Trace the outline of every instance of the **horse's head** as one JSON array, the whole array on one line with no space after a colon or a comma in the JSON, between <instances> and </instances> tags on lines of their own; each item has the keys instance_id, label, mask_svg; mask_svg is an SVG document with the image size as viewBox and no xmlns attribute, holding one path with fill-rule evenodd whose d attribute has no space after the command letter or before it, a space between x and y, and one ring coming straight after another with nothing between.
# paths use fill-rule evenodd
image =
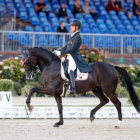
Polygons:
<instances>
[{"instance_id":1,"label":"horse's head","mask_svg":"<svg viewBox=\"0 0 140 140\"><path fill-rule=\"evenodd\" d=\"M26 74L26 78L28 79L32 79L33 77L33 75L36 70L37 62L37 58L34 56L30 56L29 52L21 52L22 54L22 59Z\"/></svg>"}]
</instances>

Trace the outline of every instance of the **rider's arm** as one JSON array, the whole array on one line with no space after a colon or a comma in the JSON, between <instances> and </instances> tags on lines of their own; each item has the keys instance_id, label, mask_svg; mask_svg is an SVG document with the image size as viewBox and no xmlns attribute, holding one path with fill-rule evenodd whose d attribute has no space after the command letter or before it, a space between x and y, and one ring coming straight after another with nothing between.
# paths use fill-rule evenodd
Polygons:
<instances>
[{"instance_id":1,"label":"rider's arm","mask_svg":"<svg viewBox=\"0 0 140 140\"><path fill-rule=\"evenodd\" d=\"M60 49L59 50L59 51L66 50L67 49L67 45L65 46Z\"/></svg>"},{"instance_id":2,"label":"rider's arm","mask_svg":"<svg viewBox=\"0 0 140 140\"><path fill-rule=\"evenodd\" d=\"M63 50L58 50L61 51L61 55L70 53L70 54L74 51L76 51L74 50L78 47L76 46L80 46L81 40L80 36L79 36L75 37L75 38L73 42L71 47L70 48L66 47L68 48Z\"/></svg>"}]
</instances>

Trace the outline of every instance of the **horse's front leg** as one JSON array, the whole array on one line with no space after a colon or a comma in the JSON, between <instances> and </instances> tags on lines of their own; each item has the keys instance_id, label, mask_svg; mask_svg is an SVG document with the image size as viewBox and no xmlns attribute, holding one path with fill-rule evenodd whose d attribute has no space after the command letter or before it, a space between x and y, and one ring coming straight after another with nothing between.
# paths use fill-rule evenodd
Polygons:
<instances>
[{"instance_id":1,"label":"horse's front leg","mask_svg":"<svg viewBox=\"0 0 140 140\"><path fill-rule=\"evenodd\" d=\"M63 112L62 99L60 95L59 94L55 94L54 96L57 103L59 114L59 122L55 123L54 126L55 127L60 127L58 126L63 125L64 121L63 120Z\"/></svg>"},{"instance_id":2,"label":"horse's front leg","mask_svg":"<svg viewBox=\"0 0 140 140\"><path fill-rule=\"evenodd\" d=\"M32 88L30 91L26 101L27 106L30 112L32 112L32 111L34 107L30 105L31 101L31 96L32 96L34 92L42 93L43 94L52 95L51 91L53 90L51 90L47 87L40 87L38 88Z\"/></svg>"}]
</instances>

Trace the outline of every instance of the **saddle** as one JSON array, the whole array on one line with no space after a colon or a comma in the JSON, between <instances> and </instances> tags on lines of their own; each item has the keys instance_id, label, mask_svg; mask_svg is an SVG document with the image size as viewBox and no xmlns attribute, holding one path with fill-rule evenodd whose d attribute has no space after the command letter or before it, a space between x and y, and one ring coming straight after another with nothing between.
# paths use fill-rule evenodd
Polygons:
<instances>
[{"instance_id":1,"label":"saddle","mask_svg":"<svg viewBox=\"0 0 140 140\"><path fill-rule=\"evenodd\" d=\"M66 80L64 81L69 81L68 67L68 60L66 59L62 62L61 60L61 67L60 72L62 79ZM77 67L76 70L75 69L74 74L76 78L75 79L76 81L87 80L88 78L88 73L81 73Z\"/></svg>"}]
</instances>

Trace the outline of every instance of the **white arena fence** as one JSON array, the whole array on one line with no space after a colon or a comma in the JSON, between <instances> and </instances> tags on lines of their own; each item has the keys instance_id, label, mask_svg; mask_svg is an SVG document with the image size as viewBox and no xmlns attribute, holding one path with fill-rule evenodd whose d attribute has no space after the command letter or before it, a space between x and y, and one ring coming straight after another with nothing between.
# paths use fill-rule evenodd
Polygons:
<instances>
[{"instance_id":1,"label":"white arena fence","mask_svg":"<svg viewBox=\"0 0 140 140\"><path fill-rule=\"evenodd\" d=\"M58 108L56 107L35 107L33 111L33 112L30 113L27 109L27 107L14 107L12 108L0 108L0 118L3 119L8 118L13 119L20 118L24 118L39 119L37 118L46 119L50 119L59 118ZM64 118L78 119L82 118L89 119L90 113L90 111L95 107L64 107L63 112ZM95 117L98 118L118 118L118 114L116 108L114 107L103 107L96 113ZM122 107L122 114L123 118L140 118L140 114L137 113L134 107Z\"/></svg>"},{"instance_id":2,"label":"white arena fence","mask_svg":"<svg viewBox=\"0 0 140 140\"><path fill-rule=\"evenodd\" d=\"M0 51L25 51L29 49L30 48L37 47L41 47L52 50L62 47L66 45L68 40L69 39L71 34L70 33L66 33L40 32L34 32L14 31L0 31ZM92 47L100 49L98 50L103 50L111 54L139 54L140 52L140 36L138 35L122 35L102 34L85 34L81 33L82 39L82 44L86 44L88 47L88 48Z\"/></svg>"}]
</instances>

